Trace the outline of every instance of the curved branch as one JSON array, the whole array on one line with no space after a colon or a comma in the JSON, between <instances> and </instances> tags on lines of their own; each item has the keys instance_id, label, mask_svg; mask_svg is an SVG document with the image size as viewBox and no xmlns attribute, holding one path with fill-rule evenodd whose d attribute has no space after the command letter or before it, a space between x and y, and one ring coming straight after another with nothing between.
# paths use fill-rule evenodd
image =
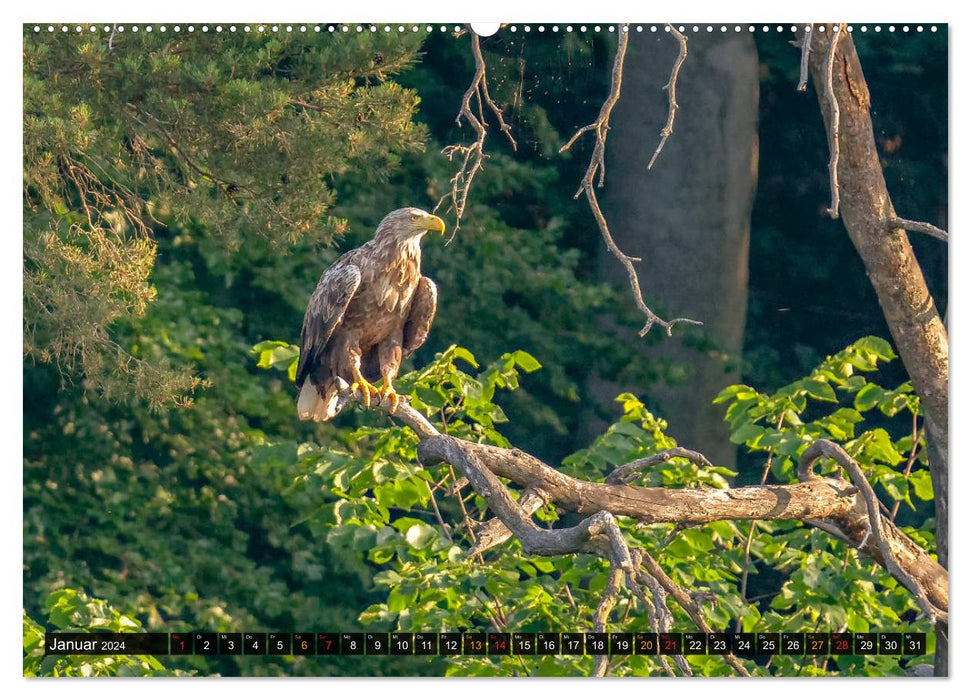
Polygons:
<instances>
[{"instance_id":1,"label":"curved branch","mask_svg":"<svg viewBox=\"0 0 971 700\"><path fill-rule=\"evenodd\" d=\"M798 465L799 484L731 488L674 489L589 482L568 476L523 451L479 444L439 433L424 416L402 400L393 416L419 434L418 457L424 463L445 462L459 469L505 527L520 540L526 552L545 555L590 552L606 557L613 566L632 573L638 571L614 517L627 516L644 523L702 524L721 520L800 520L809 524L825 524L824 531L845 537L881 565L916 596L923 612L933 620L947 621L948 597L947 571L887 519L881 518L878 501L858 465L837 444L821 439L806 449ZM554 503L559 507L586 517L577 526L546 531L532 522L530 515L544 503ZM822 456L830 456L846 469L854 483L815 476L811 468ZM532 493L523 492L522 503L517 503L499 477L515 482ZM352 394L343 386L339 400L361 402L360 391ZM387 411L386 401L372 406ZM683 601L692 615L690 596ZM656 579L658 572L648 569Z\"/></svg>"},{"instance_id":2,"label":"curved branch","mask_svg":"<svg viewBox=\"0 0 971 700\"><path fill-rule=\"evenodd\" d=\"M606 483L628 483L634 478L629 476L634 472L649 468L668 461L677 457L688 459L692 464L705 467L712 467L711 462L701 453L682 447L675 447L648 457L638 459L617 468L608 475L605 480Z\"/></svg>"},{"instance_id":3,"label":"curved branch","mask_svg":"<svg viewBox=\"0 0 971 700\"><path fill-rule=\"evenodd\" d=\"M442 434L425 438L418 444L418 457L422 463L446 462L458 468L468 479L474 490L486 500L491 510L497 514L522 544L524 551L531 554L550 555L589 552L601 554L614 566L629 572L633 567L627 547L612 514L604 510L596 512L575 526L553 530L540 528L523 512L497 477L481 460L475 450L469 449L472 443Z\"/></svg>"},{"instance_id":4,"label":"curved branch","mask_svg":"<svg viewBox=\"0 0 971 700\"><path fill-rule=\"evenodd\" d=\"M890 539L897 534L890 529L896 529L891 522L882 518L880 512L880 504L873 489L859 466L842 447L830 441L821 439L815 442L805 450L798 464L798 474L801 481L813 480L817 478L812 469L816 462L823 457L828 457L838 463L849 475L854 484L860 492L866 505L868 519L865 532L860 542L854 546L862 550L872 536L884 567L903 585L915 595L924 614L934 623L941 621L946 623L948 618L947 610L939 608L929 600L924 586L916 577L902 568L890 547Z\"/></svg>"}]
</instances>

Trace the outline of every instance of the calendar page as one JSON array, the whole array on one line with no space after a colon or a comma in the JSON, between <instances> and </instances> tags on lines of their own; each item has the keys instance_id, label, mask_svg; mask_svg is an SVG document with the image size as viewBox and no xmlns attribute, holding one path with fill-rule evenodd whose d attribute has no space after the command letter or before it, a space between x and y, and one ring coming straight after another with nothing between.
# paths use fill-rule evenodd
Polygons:
<instances>
[{"instance_id":1,"label":"calendar page","mask_svg":"<svg viewBox=\"0 0 971 700\"><path fill-rule=\"evenodd\" d=\"M947 23L433 22L415 6L410 22L321 22L235 22L23 23L23 676L879 677L948 675L948 382L949 48Z\"/></svg>"}]
</instances>

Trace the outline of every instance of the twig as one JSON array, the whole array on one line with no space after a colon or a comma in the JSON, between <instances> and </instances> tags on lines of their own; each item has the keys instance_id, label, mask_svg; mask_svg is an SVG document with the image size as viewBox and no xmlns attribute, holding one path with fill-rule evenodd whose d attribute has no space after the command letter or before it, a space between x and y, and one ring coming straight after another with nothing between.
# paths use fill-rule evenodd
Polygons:
<instances>
[{"instance_id":1,"label":"twig","mask_svg":"<svg viewBox=\"0 0 971 700\"><path fill-rule=\"evenodd\" d=\"M625 31L626 25L622 25L618 34L618 45L611 73L611 84L609 92L597 118L594 122L579 129L558 152L563 153L569 150L582 134L594 130L596 137L595 145L588 167L574 198L578 198L584 192L608 250L626 267L630 285L634 294L636 305L647 317L646 323L638 333L642 337L648 333L655 323L663 327L670 337L672 326L679 322L701 326L700 322L685 318L678 318L666 321L657 316L644 302L637 274L632 262L640 262L639 258L632 257L622 252L614 241L605 218L600 208L594 189L594 181L599 175L598 186L603 187L605 173L604 160L606 139L611 112L619 99L623 72L623 65L628 43L629 32Z\"/></svg>"},{"instance_id":2,"label":"twig","mask_svg":"<svg viewBox=\"0 0 971 700\"><path fill-rule=\"evenodd\" d=\"M884 534L879 502L874 491L859 466L842 447L830 441L821 439L815 442L805 450L798 464L798 472L800 480L805 481L816 477L811 468L821 457L828 457L834 460L848 473L853 484L858 488L865 503L869 520L868 535L873 537L884 560L884 565L891 574L916 596L921 610L933 623L942 622L947 623L948 613L931 603L919 582L910 574L902 569L891 551ZM862 548L867 538L857 546Z\"/></svg>"},{"instance_id":3,"label":"twig","mask_svg":"<svg viewBox=\"0 0 971 700\"><path fill-rule=\"evenodd\" d=\"M949 242L949 237L948 232L928 223L904 219L898 217L894 217L888 221L887 226L888 230L904 229L909 231L923 233L943 241Z\"/></svg>"},{"instance_id":4,"label":"twig","mask_svg":"<svg viewBox=\"0 0 971 700\"><path fill-rule=\"evenodd\" d=\"M451 199L450 210L455 214L456 222L449 240L451 242L458 230L465 212L469 192L473 178L482 169L485 156L484 146L487 135L487 124L482 104L487 105L498 121L500 130L506 135L514 151L517 150L517 144L511 132L509 125L505 122L501 111L489 94L485 62L482 54L478 35L473 31L469 31L472 52L475 62L475 70L471 84L463 96L456 122L460 126L464 117L476 134L476 140L468 146L452 145L446 147L441 151L451 161L457 156L462 157L461 166L450 181L450 192L442 196L435 208L436 212L446 199ZM474 113L471 104L473 96L476 100L478 115Z\"/></svg>"},{"instance_id":5,"label":"twig","mask_svg":"<svg viewBox=\"0 0 971 700\"><path fill-rule=\"evenodd\" d=\"M805 92L807 88L809 72L809 59L812 48L812 37L814 25L810 24L809 30L805 32L803 41L801 45L800 76L799 82L796 90L800 92Z\"/></svg>"},{"instance_id":6,"label":"twig","mask_svg":"<svg viewBox=\"0 0 971 700\"><path fill-rule=\"evenodd\" d=\"M655 635L669 630L673 617L666 605L666 594L658 582L641 568L639 561L639 550L634 550L631 555L635 565L635 571L630 573L627 578L629 588L642 603L648 611L648 619L651 631ZM674 677L675 673L668 662L665 655L660 655L659 660L664 670L669 676ZM650 589L654 602L649 599L640 584L639 580L644 582Z\"/></svg>"},{"instance_id":7,"label":"twig","mask_svg":"<svg viewBox=\"0 0 971 700\"><path fill-rule=\"evenodd\" d=\"M673 131L675 116L678 106L676 99L676 88L678 75L687 56L687 37L682 34L672 24L667 24L668 31L679 43L679 54L673 66L669 81L663 89L668 91L669 103L669 108L667 122L660 133L661 139L648 164L647 169L651 170L663 147Z\"/></svg>"},{"instance_id":8,"label":"twig","mask_svg":"<svg viewBox=\"0 0 971 700\"><path fill-rule=\"evenodd\" d=\"M426 481L426 487L428 490L435 517L439 525L443 535L447 539L451 539L448 529L443 519L433 490L430 484Z\"/></svg>"},{"instance_id":9,"label":"twig","mask_svg":"<svg viewBox=\"0 0 971 700\"><path fill-rule=\"evenodd\" d=\"M750 524L749 531L746 540L744 551L744 562L742 575L739 590L742 601L746 603L747 585L751 560L751 548L754 536L754 532L757 522L753 520ZM760 486L765 484L771 469L774 455L774 448L770 448L766 460L766 464L761 477ZM781 413L777 420L775 427L776 431L782 430L781 429L785 413ZM736 622L736 632L741 632L741 618Z\"/></svg>"},{"instance_id":10,"label":"twig","mask_svg":"<svg viewBox=\"0 0 971 700\"><path fill-rule=\"evenodd\" d=\"M830 108L831 119L829 136L831 156L829 163L829 171L832 202L831 206L827 211L834 220L839 217L839 204L840 200L838 174L838 164L840 152L839 145L839 133L840 111L833 84L834 67L836 54L841 32L847 25L841 24L833 28L826 68L826 79L825 92Z\"/></svg>"},{"instance_id":11,"label":"twig","mask_svg":"<svg viewBox=\"0 0 971 700\"><path fill-rule=\"evenodd\" d=\"M678 457L687 459L693 464L704 467L712 467L711 463L703 454L683 447L675 447L650 456L635 460L615 469L606 477L605 482L617 484L622 483L630 483L633 479L632 473L639 470L646 469Z\"/></svg>"},{"instance_id":12,"label":"twig","mask_svg":"<svg viewBox=\"0 0 971 700\"><path fill-rule=\"evenodd\" d=\"M917 426L917 413L913 414L912 439L912 445L905 468L902 472L902 476L906 479L908 478L916 461L919 444L923 432L923 428L918 431ZM889 514L891 521L895 521L902 500L897 500Z\"/></svg>"},{"instance_id":13,"label":"twig","mask_svg":"<svg viewBox=\"0 0 971 700\"><path fill-rule=\"evenodd\" d=\"M804 523L811 525L819 529L851 546L855 546L855 544L841 529L826 520L812 519L803 519ZM845 567L846 562L844 562L844 571Z\"/></svg>"}]
</instances>

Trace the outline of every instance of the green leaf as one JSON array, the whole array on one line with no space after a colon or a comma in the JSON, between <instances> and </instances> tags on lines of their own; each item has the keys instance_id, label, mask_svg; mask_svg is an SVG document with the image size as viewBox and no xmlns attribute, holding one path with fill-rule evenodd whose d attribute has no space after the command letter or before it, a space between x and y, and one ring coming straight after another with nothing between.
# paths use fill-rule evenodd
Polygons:
<instances>
[{"instance_id":1,"label":"green leaf","mask_svg":"<svg viewBox=\"0 0 971 700\"><path fill-rule=\"evenodd\" d=\"M854 347L866 350L876 355L880 359L887 361L894 360L896 356L892 349L891 345L884 339L874 336L867 336L854 343Z\"/></svg>"},{"instance_id":2,"label":"green leaf","mask_svg":"<svg viewBox=\"0 0 971 700\"><path fill-rule=\"evenodd\" d=\"M530 354L522 350L518 350L512 353L512 357L517 365L524 371L528 373L535 371L541 368L542 365Z\"/></svg>"},{"instance_id":3,"label":"green leaf","mask_svg":"<svg viewBox=\"0 0 971 700\"><path fill-rule=\"evenodd\" d=\"M887 492L894 500L901 501L909 500L909 493L907 479L900 474L891 472L881 476L879 480Z\"/></svg>"},{"instance_id":4,"label":"green leaf","mask_svg":"<svg viewBox=\"0 0 971 700\"><path fill-rule=\"evenodd\" d=\"M680 534L689 544L693 549L704 552L711 551L714 547L714 543L711 534L705 530L687 529Z\"/></svg>"},{"instance_id":5,"label":"green leaf","mask_svg":"<svg viewBox=\"0 0 971 700\"><path fill-rule=\"evenodd\" d=\"M824 401L837 402L837 398L835 392L828 382L819 379L809 378L802 381L801 385L811 397Z\"/></svg>"},{"instance_id":6,"label":"green leaf","mask_svg":"<svg viewBox=\"0 0 971 700\"><path fill-rule=\"evenodd\" d=\"M864 453L871 459L881 461L893 466L905 460L897 451L887 431L881 428L872 431L864 449Z\"/></svg>"},{"instance_id":7,"label":"green leaf","mask_svg":"<svg viewBox=\"0 0 971 700\"><path fill-rule=\"evenodd\" d=\"M411 526L405 534L405 539L410 545L416 549L422 549L430 544L438 538L438 531L433 527L425 523L419 523Z\"/></svg>"},{"instance_id":8,"label":"green leaf","mask_svg":"<svg viewBox=\"0 0 971 700\"><path fill-rule=\"evenodd\" d=\"M909 478L910 482L914 489L915 494L920 500L927 501L933 500L934 495L931 475L929 471L923 470L912 473Z\"/></svg>"},{"instance_id":9,"label":"green leaf","mask_svg":"<svg viewBox=\"0 0 971 700\"><path fill-rule=\"evenodd\" d=\"M738 444L748 443L755 440L764 434L766 430L760 426L749 423L743 425L733 432L730 437L731 442Z\"/></svg>"},{"instance_id":10,"label":"green leaf","mask_svg":"<svg viewBox=\"0 0 971 700\"><path fill-rule=\"evenodd\" d=\"M848 609L846 616L846 623L849 630L856 633L867 633L870 629L870 623L854 609Z\"/></svg>"},{"instance_id":11,"label":"green leaf","mask_svg":"<svg viewBox=\"0 0 971 700\"><path fill-rule=\"evenodd\" d=\"M872 409L882 401L886 392L880 387L871 383L867 383L858 393L854 400L854 407L859 411L866 411Z\"/></svg>"}]
</instances>

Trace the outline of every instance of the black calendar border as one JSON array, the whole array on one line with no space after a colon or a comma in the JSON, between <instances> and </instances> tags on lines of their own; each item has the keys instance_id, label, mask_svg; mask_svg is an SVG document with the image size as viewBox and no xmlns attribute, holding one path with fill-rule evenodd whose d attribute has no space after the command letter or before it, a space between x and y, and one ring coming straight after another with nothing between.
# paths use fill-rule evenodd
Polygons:
<instances>
[{"instance_id":1,"label":"black calendar border","mask_svg":"<svg viewBox=\"0 0 971 700\"><path fill-rule=\"evenodd\" d=\"M651 656L734 654L741 657L793 656L882 656L915 657L927 654L927 632L761 632L743 633L721 632L580 632L505 632L466 630L458 632L264 632L85 633L53 631L45 634L44 655L101 656L136 655L172 656L195 655L218 656L250 655L271 656L486 656L593 656L601 653L612 656L644 655Z\"/></svg>"}]
</instances>

